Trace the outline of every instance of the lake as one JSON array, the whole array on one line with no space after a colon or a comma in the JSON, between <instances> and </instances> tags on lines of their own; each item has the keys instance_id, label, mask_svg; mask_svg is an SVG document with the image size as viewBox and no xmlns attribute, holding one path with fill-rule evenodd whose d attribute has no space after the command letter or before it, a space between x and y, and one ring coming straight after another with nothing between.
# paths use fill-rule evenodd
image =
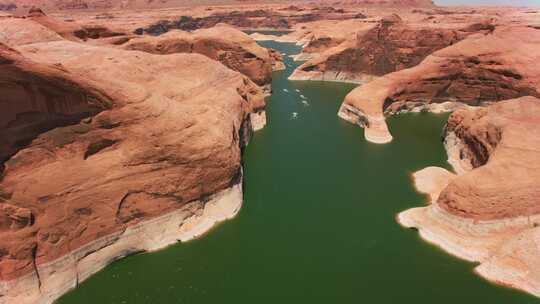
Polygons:
<instances>
[{"instance_id":1,"label":"lake","mask_svg":"<svg viewBox=\"0 0 540 304\"><path fill-rule=\"evenodd\" d=\"M266 128L255 133L243 156L245 197L243 208L237 217L218 226L201 239L171 246L162 251L128 257L109 266L60 299L60 304L111 303L250 303L294 303L453 304L460 303L521 304L540 303L537 299L523 293L490 284L473 273L474 264L462 261L421 240L417 232L402 228L395 219L396 213L426 203L427 197L415 192L410 174L427 166L449 167L441 138L442 129L448 116L423 113L394 116L387 120L395 141L384 146L365 142L362 129L338 118L337 111L346 94L355 87L351 84L314 82L291 82L286 79L298 64L286 57L287 70L274 73L273 94L268 99ZM268 41L261 44L287 54L297 54L301 49L293 44Z\"/></svg>"}]
</instances>

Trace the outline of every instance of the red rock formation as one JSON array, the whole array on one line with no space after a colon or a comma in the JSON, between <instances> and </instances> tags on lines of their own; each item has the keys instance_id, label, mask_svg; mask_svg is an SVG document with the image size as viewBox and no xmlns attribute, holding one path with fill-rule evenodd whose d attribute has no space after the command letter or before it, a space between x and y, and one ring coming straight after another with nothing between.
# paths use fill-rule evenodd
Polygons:
<instances>
[{"instance_id":1,"label":"red rock formation","mask_svg":"<svg viewBox=\"0 0 540 304\"><path fill-rule=\"evenodd\" d=\"M128 50L138 50L156 54L191 53L198 53L219 61L226 66L247 76L256 83L260 85L266 85L271 83L272 63L272 59L268 50L259 46L257 43L246 34L238 30L228 26L217 26L217 27L195 31L193 34L181 31L172 31L158 37L145 37L132 39L122 47Z\"/></svg>"},{"instance_id":2,"label":"red rock formation","mask_svg":"<svg viewBox=\"0 0 540 304\"><path fill-rule=\"evenodd\" d=\"M240 182L241 178L240 150L252 130L251 122L264 118L264 96L260 88L244 76L198 54L155 55L142 52L92 46L60 39L45 43L17 45L18 53L5 47L0 48L0 64L3 72L0 76L0 100L3 109L10 109L0 115L2 156L7 159L0 186L0 293L3 301L22 303L50 302L110 262L133 252L160 248L179 239L186 240L201 234L216 222L234 215L241 202Z\"/></svg>"},{"instance_id":3,"label":"red rock formation","mask_svg":"<svg viewBox=\"0 0 540 304\"><path fill-rule=\"evenodd\" d=\"M294 38L297 42L303 46L302 53L295 56L295 60L301 61L313 59L331 49L341 45L352 37L362 32L367 31L375 26L372 20L362 20L365 18L357 18L342 21L326 20L321 20L297 25L294 32L285 37Z\"/></svg>"},{"instance_id":4,"label":"red rock formation","mask_svg":"<svg viewBox=\"0 0 540 304\"><path fill-rule=\"evenodd\" d=\"M284 63L283 62L283 57L281 53L279 53L279 51L272 49L268 49L269 54L272 64L272 70L275 71L282 70L286 68Z\"/></svg>"},{"instance_id":5,"label":"red rock formation","mask_svg":"<svg viewBox=\"0 0 540 304\"><path fill-rule=\"evenodd\" d=\"M5 161L41 133L60 126L73 124L84 118L95 114L110 107L110 103L105 95L82 82L72 80L72 76L60 67L52 67L31 62L25 59L17 52L5 46L0 43L0 64L2 68L0 75L0 90L3 94L0 98L0 106L3 110L0 114L0 164Z\"/></svg>"},{"instance_id":6,"label":"red rock formation","mask_svg":"<svg viewBox=\"0 0 540 304\"><path fill-rule=\"evenodd\" d=\"M176 20L172 21L168 20L163 20L144 28L140 28L135 31L139 34L146 33L153 35L160 35L172 29L178 29L186 31L191 31L203 28L209 28L221 23L244 29L269 29L286 30L291 28L297 24L322 20L346 20L360 18L356 13L337 13L315 12L292 14L284 14L280 12L272 10L259 10L249 10L215 13L209 16L196 17L186 16L182 16Z\"/></svg>"},{"instance_id":7,"label":"red rock formation","mask_svg":"<svg viewBox=\"0 0 540 304\"><path fill-rule=\"evenodd\" d=\"M123 33L113 31L104 26L82 26L74 22L69 22L61 21L57 19L48 17L40 8L32 7L28 13L27 18L38 23L47 28L57 33L64 38L72 41L104 38L123 35Z\"/></svg>"},{"instance_id":8,"label":"red rock formation","mask_svg":"<svg viewBox=\"0 0 540 304\"><path fill-rule=\"evenodd\" d=\"M446 211L461 217L483 220L494 220L540 214L540 99L525 97L514 101L507 101L473 111L464 109L458 110L451 115L445 130L446 136L454 137L455 148L460 161L468 161L474 170L454 180L441 194L437 203Z\"/></svg>"},{"instance_id":9,"label":"red rock formation","mask_svg":"<svg viewBox=\"0 0 540 304\"><path fill-rule=\"evenodd\" d=\"M379 23L352 34L352 39L348 39L340 45L301 65L290 78L294 80L312 79L332 80L332 76L339 80L360 81L418 65L423 60L431 53L454 44L466 37L472 29L461 31L452 29L410 25L402 21L400 17L394 14L381 19ZM484 29L478 26L478 31Z\"/></svg>"},{"instance_id":10,"label":"red rock formation","mask_svg":"<svg viewBox=\"0 0 540 304\"><path fill-rule=\"evenodd\" d=\"M201 5L200 0L163 0L159 1L147 0L130 0L126 1L106 0L17 0L17 4L22 7L29 7L34 6L45 7L51 10L73 10L96 9L126 9L124 8L135 9L165 8ZM407 8L414 7L434 7L433 1L428 0L348 0L342 1L341 5L352 6L383 7L403 7ZM278 3L289 3L291 1L281 0L208 0L203 3L210 5L252 4ZM328 2L325 0L314 1L310 0L298 0L294 3L303 4L311 3L323 6L328 6ZM0 4L7 3L5 4L13 3L13 0L0 0Z\"/></svg>"},{"instance_id":11,"label":"red rock formation","mask_svg":"<svg viewBox=\"0 0 540 304\"><path fill-rule=\"evenodd\" d=\"M14 46L33 43L56 41L65 39L78 42L93 39L101 39L115 37L123 37L123 33L111 30L107 27L98 25L81 25L75 22L66 22L55 19L45 15L41 9L32 8L26 18L17 18L13 17L7 18L0 18L0 26L2 29L2 35L0 35L0 42L10 46Z\"/></svg>"},{"instance_id":12,"label":"red rock formation","mask_svg":"<svg viewBox=\"0 0 540 304\"><path fill-rule=\"evenodd\" d=\"M380 142L388 142L391 138L384 122L383 112L394 113L402 111L440 109L440 104L455 103L459 104L478 105L528 95L540 97L540 71L534 65L540 58L540 50L537 46L540 42L540 31L521 26L497 28L492 34L477 34L447 48L435 52L416 67L389 74L354 90L347 96L340 110L341 117L352 122L368 126L366 133L367 138L373 132L371 139Z\"/></svg>"},{"instance_id":13,"label":"red rock formation","mask_svg":"<svg viewBox=\"0 0 540 304\"><path fill-rule=\"evenodd\" d=\"M540 118L540 99L528 96L513 100L503 101L484 108L458 110L451 115L445 133L447 148L450 159L458 158L454 164L465 162L473 165L463 172L461 167L456 168L461 174L457 176L450 175L450 179L436 200L428 207L410 209L399 214L398 219L403 226L416 228L425 239L462 258L482 263L475 269L479 274L494 282L526 291L540 297Z\"/></svg>"}]
</instances>

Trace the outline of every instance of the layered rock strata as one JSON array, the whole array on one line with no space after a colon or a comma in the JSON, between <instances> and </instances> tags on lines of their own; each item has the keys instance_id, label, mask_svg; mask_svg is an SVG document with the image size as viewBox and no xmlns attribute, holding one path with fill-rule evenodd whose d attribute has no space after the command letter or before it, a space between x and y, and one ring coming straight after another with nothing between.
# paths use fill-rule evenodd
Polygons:
<instances>
[{"instance_id":1,"label":"layered rock strata","mask_svg":"<svg viewBox=\"0 0 540 304\"><path fill-rule=\"evenodd\" d=\"M78 42L82 41L120 36L125 34L112 30L105 26L95 25L82 25L75 22L66 22L47 16L40 8L31 8L26 16L22 18L12 16L4 18L0 18L0 28L2 28L2 33L0 33L0 42L10 45L19 45L40 42L55 41L64 39Z\"/></svg>"},{"instance_id":2,"label":"layered rock strata","mask_svg":"<svg viewBox=\"0 0 540 304\"><path fill-rule=\"evenodd\" d=\"M159 1L149 0L131 0L127 1L105 0L4 0L0 0L0 9L13 9L19 6L25 8L36 6L45 7L51 10L100 10L123 9L153 9L194 6L203 4L208 5L244 5L255 4L259 6L270 3L283 4L287 4L291 1L279 0L268 1L260 0L206 0L202 4L200 0L163 0ZM434 7L433 1L428 0L348 0L334 3L337 4L351 6L384 7L399 7L403 8L418 7L423 7L427 8ZM327 6L329 2L325 1L298 0L298 4L306 4L322 6ZM342 10L327 7L323 7L325 12L338 13ZM294 6L289 6L286 10L295 11L302 11L304 10Z\"/></svg>"},{"instance_id":3,"label":"layered rock strata","mask_svg":"<svg viewBox=\"0 0 540 304\"><path fill-rule=\"evenodd\" d=\"M540 71L534 64L540 60L540 31L525 27L498 27L493 33L472 35L458 43L435 52L415 67L388 74L353 90L344 100L338 115L344 119L364 127L366 139L379 143L385 143L393 140L385 121L385 115L407 111L441 111L452 110L462 105L477 106L522 96L540 96Z\"/></svg>"},{"instance_id":4,"label":"layered rock strata","mask_svg":"<svg viewBox=\"0 0 540 304\"><path fill-rule=\"evenodd\" d=\"M154 54L193 53L197 53L202 54L212 59L219 61L233 70L238 71L249 77L251 80L260 85L267 85L271 83L271 75L275 62L280 60L282 56L277 56L275 53L260 46L250 37L246 34L238 30L228 26L217 26L212 28L199 30L192 33L176 30L157 37L148 36L140 38L134 38L122 46L123 49L130 50L138 50Z\"/></svg>"},{"instance_id":5,"label":"layered rock strata","mask_svg":"<svg viewBox=\"0 0 540 304\"><path fill-rule=\"evenodd\" d=\"M323 20L301 24L295 26L295 31L287 36L296 40L297 44L302 45L302 52L293 58L297 61L307 61L316 60L320 56L330 49L336 48L341 45L350 40L350 38L366 32L375 26L375 20L364 20L364 18L358 18L349 20L337 21Z\"/></svg>"},{"instance_id":6,"label":"layered rock strata","mask_svg":"<svg viewBox=\"0 0 540 304\"><path fill-rule=\"evenodd\" d=\"M241 149L246 143L251 131L264 125L264 92L248 78L200 54L180 54L160 55L95 46L60 39L51 41L13 45L17 51L1 46L0 51L2 70L0 89L2 108L10 110L1 116L2 131L0 141L11 143L8 151L2 151L6 160L0 183L0 303L50 303L86 278L114 260L136 252L154 250L177 241L185 241L202 234L217 222L233 216L241 206Z\"/></svg>"},{"instance_id":7,"label":"layered rock strata","mask_svg":"<svg viewBox=\"0 0 540 304\"><path fill-rule=\"evenodd\" d=\"M292 80L318 80L343 81L365 83L379 76L415 66L433 52L456 43L466 37L467 32L451 29L406 24L398 15L391 15L381 19L378 23L366 23L363 28L358 30L340 44L323 52L318 56L297 68L290 78Z\"/></svg>"},{"instance_id":8,"label":"layered rock strata","mask_svg":"<svg viewBox=\"0 0 540 304\"><path fill-rule=\"evenodd\" d=\"M124 33L111 30L105 26L101 25L81 25L75 22L68 22L49 17L40 9L36 7L32 7L29 11L26 17L28 19L38 23L51 30L57 33L64 38L69 40L76 41L81 40L106 38L124 35Z\"/></svg>"},{"instance_id":9,"label":"layered rock strata","mask_svg":"<svg viewBox=\"0 0 540 304\"><path fill-rule=\"evenodd\" d=\"M290 29L296 24L321 20L343 20L360 18L356 13L328 12L323 12L314 11L305 13L303 12L297 12L290 14L286 14L280 11L256 9L258 10L247 10L223 12L219 12L206 16L197 17L183 16L175 20L163 20L144 28L140 28L135 31L138 35L145 33L153 35L160 35L170 30L177 29L187 31L191 31L203 28L208 28L213 27L218 24L223 23L243 29L265 29L286 30Z\"/></svg>"},{"instance_id":10,"label":"layered rock strata","mask_svg":"<svg viewBox=\"0 0 540 304\"><path fill-rule=\"evenodd\" d=\"M470 164L470 168L457 176L447 173L425 176L416 180L419 189L433 195L430 206L411 209L399 214L398 219L403 226L417 229L423 238L439 246L450 253L467 260L481 263L474 269L478 274L493 282L526 291L540 297L540 99L532 97L523 97L518 99L499 102L486 108L458 110L451 115L445 130L446 139L453 137L452 146L447 141L447 150L459 150L459 160ZM425 184L438 186L425 188Z\"/></svg>"},{"instance_id":11,"label":"layered rock strata","mask_svg":"<svg viewBox=\"0 0 540 304\"><path fill-rule=\"evenodd\" d=\"M0 64L2 68L0 75L0 90L3 94L0 99L2 110L0 114L0 168L3 168L4 162L42 133L57 127L76 123L83 118L91 116L112 107L110 98L87 83L79 81L63 69L33 62L25 58L18 52L0 43Z\"/></svg>"}]
</instances>

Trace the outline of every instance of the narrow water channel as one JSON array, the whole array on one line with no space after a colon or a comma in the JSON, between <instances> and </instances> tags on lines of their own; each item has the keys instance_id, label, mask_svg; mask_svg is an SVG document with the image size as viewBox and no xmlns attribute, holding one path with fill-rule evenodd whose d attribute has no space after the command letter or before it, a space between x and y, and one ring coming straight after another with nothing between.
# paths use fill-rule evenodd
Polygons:
<instances>
[{"instance_id":1,"label":"narrow water channel","mask_svg":"<svg viewBox=\"0 0 540 304\"><path fill-rule=\"evenodd\" d=\"M540 303L537 299L522 293L490 284L473 273L473 264L463 262L420 240L417 233L401 228L394 218L397 213L426 201L426 197L416 193L411 183L410 173L430 165L449 167L440 137L447 115L409 114L389 118L389 125L395 139L388 145L369 144L364 140L362 129L339 119L336 114L341 102L354 85L339 83L305 82L291 82L286 79L297 64L286 56L287 70L274 73L273 94L268 100L268 126L256 133L244 153L245 179L245 199L243 208L236 218L220 225L203 238L184 244L178 244L158 252L128 257L108 267L59 300L61 304L112 303L188 303L193 304L240 303L244 304L281 303L457 304L479 303L502 304L525 304ZM271 47L287 54L298 53L300 48L292 44L264 42L264 46Z\"/></svg>"}]
</instances>

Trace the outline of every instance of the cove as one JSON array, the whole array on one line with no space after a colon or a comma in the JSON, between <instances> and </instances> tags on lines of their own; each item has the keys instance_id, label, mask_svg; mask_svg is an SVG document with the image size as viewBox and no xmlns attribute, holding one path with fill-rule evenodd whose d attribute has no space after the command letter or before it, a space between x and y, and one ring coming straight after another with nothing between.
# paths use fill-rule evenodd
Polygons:
<instances>
[{"instance_id":1,"label":"cove","mask_svg":"<svg viewBox=\"0 0 540 304\"><path fill-rule=\"evenodd\" d=\"M313 82L291 82L286 79L298 64L286 57L287 70L274 73L273 91L267 106L268 126L254 135L244 154L244 206L237 217L220 225L201 239L173 246L155 253L135 255L114 263L59 300L61 304L110 303L379 303L453 304L457 303L528 304L540 302L531 296L488 283L473 273L474 264L461 261L420 239L417 233L402 228L394 219L397 213L420 204L428 199L414 190L410 177L412 172L430 165L448 167L446 156L440 137L447 116L423 113L394 116L387 120L395 141L386 145L375 145L365 141L361 129L338 118L336 114L343 98L354 86L349 84ZM285 54L296 54L301 50L295 44L264 42L264 46L274 48Z\"/></svg>"}]
</instances>

